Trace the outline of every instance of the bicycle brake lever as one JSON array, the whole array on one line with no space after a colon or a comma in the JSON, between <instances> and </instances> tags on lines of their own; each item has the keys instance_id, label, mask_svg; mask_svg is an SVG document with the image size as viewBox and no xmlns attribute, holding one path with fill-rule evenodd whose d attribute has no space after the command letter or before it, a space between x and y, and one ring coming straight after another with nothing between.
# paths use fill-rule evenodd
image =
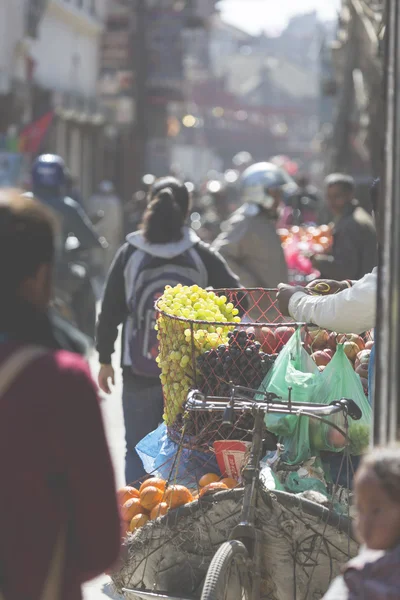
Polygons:
<instances>
[{"instance_id":1,"label":"bicycle brake lever","mask_svg":"<svg viewBox=\"0 0 400 600\"><path fill-rule=\"evenodd\" d=\"M223 415L222 424L224 425L228 425L233 426L234 424L234 415L235 417L234 408L230 405L228 405L225 410Z\"/></svg>"},{"instance_id":2,"label":"bicycle brake lever","mask_svg":"<svg viewBox=\"0 0 400 600\"><path fill-rule=\"evenodd\" d=\"M358 405L351 399L342 398L341 400L332 402L331 405L339 405L345 408L348 414L353 420L357 421L362 418L362 412Z\"/></svg>"}]
</instances>

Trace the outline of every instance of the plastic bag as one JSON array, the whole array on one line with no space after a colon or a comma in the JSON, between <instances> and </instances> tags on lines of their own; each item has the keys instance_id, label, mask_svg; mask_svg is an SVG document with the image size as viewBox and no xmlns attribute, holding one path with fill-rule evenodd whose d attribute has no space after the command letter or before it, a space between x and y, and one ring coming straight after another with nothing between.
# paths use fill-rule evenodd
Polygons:
<instances>
[{"instance_id":1,"label":"plastic bag","mask_svg":"<svg viewBox=\"0 0 400 600\"><path fill-rule=\"evenodd\" d=\"M364 392L360 378L355 372L344 351L343 345L339 344L333 358L322 373L320 377L320 387L318 391L316 401L323 404L329 404L333 401L345 398L353 400L362 411L362 418L358 421L348 420L349 425L350 451L351 455L360 455L368 448L372 421L372 411ZM346 445L344 437L336 429L315 420L310 425L310 439L312 448L316 450L328 450L336 452L342 451ZM326 419L345 430L345 421L342 412L334 416Z\"/></svg>"},{"instance_id":2,"label":"plastic bag","mask_svg":"<svg viewBox=\"0 0 400 600\"><path fill-rule=\"evenodd\" d=\"M259 391L266 391L275 393L287 402L289 395L289 388L292 388L292 401L310 403L314 401L315 393L319 385L320 373L317 366L301 345L301 330L297 329L295 333L281 352L274 365L260 387ZM290 464L298 464L311 457L311 452L309 438L309 417L287 414L266 414L265 421L267 429L282 438L284 446L284 461ZM256 394L255 400L263 400L262 394Z\"/></svg>"},{"instance_id":3,"label":"plastic bag","mask_svg":"<svg viewBox=\"0 0 400 600\"><path fill-rule=\"evenodd\" d=\"M192 489L197 489L199 480L204 474L211 473L220 474L216 459L214 455L205 453L187 448L182 448L168 437L166 425L162 423L157 429L149 434L139 442L136 447L137 452L142 461L145 471L161 478Z\"/></svg>"},{"instance_id":4,"label":"plastic bag","mask_svg":"<svg viewBox=\"0 0 400 600\"><path fill-rule=\"evenodd\" d=\"M312 402L318 385L320 374L317 366L301 345L301 332L298 328L282 351L261 385L258 391L275 393L285 401L289 399L289 388L292 388L292 401L299 402ZM266 414L265 421L267 429L279 436L285 437L293 435L301 419L295 415L286 415ZM256 394L255 399L260 401L264 399L261 394Z\"/></svg>"}]
</instances>

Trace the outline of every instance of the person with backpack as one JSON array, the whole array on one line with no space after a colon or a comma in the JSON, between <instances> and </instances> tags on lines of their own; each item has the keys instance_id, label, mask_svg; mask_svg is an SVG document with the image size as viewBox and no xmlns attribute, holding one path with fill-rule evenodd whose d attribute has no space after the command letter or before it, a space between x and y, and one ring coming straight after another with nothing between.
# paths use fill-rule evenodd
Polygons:
<instances>
[{"instance_id":1,"label":"person with backpack","mask_svg":"<svg viewBox=\"0 0 400 600\"><path fill-rule=\"evenodd\" d=\"M48 311L52 288L51 284L55 245L52 213L41 203L14 190L0 190L0 469L2 480L0 500L0 599L59 600L81 600L81 584L109 569L118 558L120 547L120 526L113 470L105 436L97 392L86 362L81 356L61 350Z\"/></svg>"},{"instance_id":2,"label":"person with backpack","mask_svg":"<svg viewBox=\"0 0 400 600\"><path fill-rule=\"evenodd\" d=\"M155 182L150 192L141 230L128 235L125 242L116 255L107 279L97 331L97 349L101 366L98 378L100 389L107 394L111 393L110 382L114 385L114 372L112 358L119 325L123 323L121 364L123 372L123 405L127 447L125 469L126 483L134 483L146 474L135 448L139 441L152 431L156 429L162 420L163 408L162 387L159 379L160 371L156 362L158 344L155 328L156 313L154 303L163 293L166 285L198 285L203 288L240 288L239 281L221 256L200 240L193 230L185 226L190 206L189 192L185 185L173 177L165 177Z\"/></svg>"}]
</instances>

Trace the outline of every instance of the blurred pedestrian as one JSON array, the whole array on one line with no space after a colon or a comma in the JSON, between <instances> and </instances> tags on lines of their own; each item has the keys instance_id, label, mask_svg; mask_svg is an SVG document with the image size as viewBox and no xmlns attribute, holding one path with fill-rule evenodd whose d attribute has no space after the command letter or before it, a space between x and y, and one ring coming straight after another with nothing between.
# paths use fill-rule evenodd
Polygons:
<instances>
[{"instance_id":1,"label":"blurred pedestrian","mask_svg":"<svg viewBox=\"0 0 400 600\"><path fill-rule=\"evenodd\" d=\"M258 163L249 168L243 173L241 183L241 191L243 204L230 218L223 226L223 231L214 242L213 246L226 260L232 271L238 275L242 284L247 288L276 288L279 283L288 282L288 271L282 246L277 230L277 223L283 201L283 187L292 180L279 169L270 163ZM272 311L266 315L265 311L271 311L271 302L265 303L254 303L256 307L251 315L252 319L264 321L266 317L272 318Z\"/></svg>"},{"instance_id":2,"label":"blurred pedestrian","mask_svg":"<svg viewBox=\"0 0 400 600\"><path fill-rule=\"evenodd\" d=\"M159 368L156 362L158 345L155 327L156 313L154 309L155 300L164 293L165 285L198 285L203 288L238 288L240 284L223 259L206 244L201 241L192 229L185 226L190 207L190 198L187 186L172 177L165 177L155 182L150 192L141 230L129 234L114 261L107 279L97 334L97 348L101 365L98 379L100 388L106 393L111 393L110 383L114 383L114 369L112 365L112 358L119 325L123 323L122 348L123 390L123 404L126 435L126 483L133 483L147 474L135 449L140 440L158 427L162 420L163 410L163 400Z\"/></svg>"},{"instance_id":3,"label":"blurred pedestrian","mask_svg":"<svg viewBox=\"0 0 400 600\"><path fill-rule=\"evenodd\" d=\"M85 361L76 354L54 350L57 346L47 314L47 309L51 294L51 277L55 243L52 217L47 208L32 198L23 196L17 191L1 190L0 195L0 274L2 285L0 305L0 469L2 476L0 503L0 592L3 597L39 600L47 590L46 598L77 600L81 598L81 585L108 569L119 556L120 528L112 465L107 447L96 389Z\"/></svg>"},{"instance_id":4,"label":"blurred pedestrian","mask_svg":"<svg viewBox=\"0 0 400 600\"><path fill-rule=\"evenodd\" d=\"M109 181L102 181L99 186L97 193L90 198L88 204L88 213L95 225L98 235L105 238L108 243L108 247L103 252L99 252L99 260L102 264L102 270L105 277L114 257L123 239L123 211L122 202L115 192L114 184Z\"/></svg>"},{"instance_id":5,"label":"blurred pedestrian","mask_svg":"<svg viewBox=\"0 0 400 600\"><path fill-rule=\"evenodd\" d=\"M333 242L330 254L320 254L312 257L313 266L320 272L322 278L336 280L357 280L370 273L377 264L377 242L375 228L372 216L360 206L354 196L355 190L355 184L353 178L340 173L330 175L325 182L327 204L334 217Z\"/></svg>"}]
</instances>

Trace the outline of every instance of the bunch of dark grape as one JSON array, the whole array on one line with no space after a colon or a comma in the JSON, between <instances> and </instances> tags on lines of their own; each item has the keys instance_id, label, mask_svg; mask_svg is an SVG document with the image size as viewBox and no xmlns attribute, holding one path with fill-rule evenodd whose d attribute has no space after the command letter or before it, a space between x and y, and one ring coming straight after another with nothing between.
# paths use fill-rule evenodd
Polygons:
<instances>
[{"instance_id":1,"label":"bunch of dark grape","mask_svg":"<svg viewBox=\"0 0 400 600\"><path fill-rule=\"evenodd\" d=\"M236 329L228 334L229 342L208 351L198 357L197 364L200 376L199 387L201 391L207 395L227 397L230 393L230 382L236 385L247 387L257 390L273 364L276 357L262 352L260 343L256 341L254 333L248 333L244 330Z\"/></svg>"}]
</instances>

